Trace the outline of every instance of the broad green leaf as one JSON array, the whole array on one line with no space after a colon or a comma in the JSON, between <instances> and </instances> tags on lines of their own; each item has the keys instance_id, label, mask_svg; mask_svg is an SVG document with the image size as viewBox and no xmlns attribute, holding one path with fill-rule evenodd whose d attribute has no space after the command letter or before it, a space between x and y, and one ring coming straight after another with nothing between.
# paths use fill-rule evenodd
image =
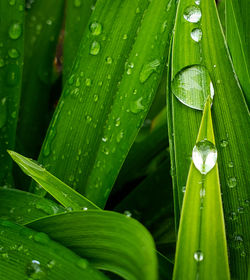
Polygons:
<instances>
[{"instance_id":1,"label":"broad green leaf","mask_svg":"<svg viewBox=\"0 0 250 280\"><path fill-rule=\"evenodd\" d=\"M65 208L64 208L52 201L27 192L25 192L18 190L4 188L0 188L0 218L13 221L19 224L24 224L31 221L39 218L45 216L56 214L61 212L65 212Z\"/></svg>"},{"instance_id":2,"label":"broad green leaf","mask_svg":"<svg viewBox=\"0 0 250 280\"><path fill-rule=\"evenodd\" d=\"M151 236L143 226L135 220L129 217L113 212L108 211L88 210L89 211L72 212L65 214L60 214L40 219L27 225L38 231L42 231L48 234L52 239L57 241L75 252L82 257L87 258L92 265L97 268L110 271L119 275L129 280L153 280L157 279L157 262L155 248L153 240Z\"/></svg>"},{"instance_id":3,"label":"broad green leaf","mask_svg":"<svg viewBox=\"0 0 250 280\"><path fill-rule=\"evenodd\" d=\"M217 162L217 154L212 123L210 98L208 98L204 111L196 146L193 151L193 161L190 167L182 208L180 223L178 235L173 279L183 280L184 279L211 279L211 274L215 280L230 279L227 250L224 220L221 196L218 167ZM197 148L199 158L195 155L195 148ZM199 146L200 142L202 146Z\"/></svg>"},{"instance_id":4,"label":"broad green leaf","mask_svg":"<svg viewBox=\"0 0 250 280\"><path fill-rule=\"evenodd\" d=\"M81 210L85 208L88 209L100 209L96 205L84 197L51 174L45 169L35 162L19 154L12 151L8 151L14 161L18 164L25 174L26 174L36 181L37 183L47 191L58 201L65 207L69 207L75 210Z\"/></svg>"},{"instance_id":5,"label":"broad green leaf","mask_svg":"<svg viewBox=\"0 0 250 280\"><path fill-rule=\"evenodd\" d=\"M193 94L193 89L198 90L203 88L204 84L199 84L199 79L207 83L207 76L206 72L210 75L214 90L213 109L212 114L218 153L218 162L220 173L220 178L227 233L232 278L246 279L247 275L248 256L245 254L249 237L249 218L246 207L249 196L249 163L248 156L249 146L247 134L249 130L249 112L243 94L235 77L234 71L231 63L218 17L214 0L200 1L200 5L195 5L192 0L185 1L179 0L178 9L174 33L171 65L171 81L184 76L182 90L186 88L186 93L189 97ZM174 188L174 198L177 190L179 203L175 208L181 208L183 195L182 190L186 183L191 157L191 153L196 141L202 113L183 104L172 93L168 95L169 113L169 130L173 167L173 180L176 184ZM193 71L197 64L199 68L197 72ZM188 49L188 52L183 52L183 49Z\"/></svg>"},{"instance_id":6,"label":"broad green leaf","mask_svg":"<svg viewBox=\"0 0 250 280\"><path fill-rule=\"evenodd\" d=\"M90 24L97 21L102 27L103 32L86 29L72 74L68 81L44 143L39 159L52 172L62 180L103 208L123 162L130 148L152 102L155 91L160 81L162 71L166 60L169 34L172 28L172 23L175 10L175 3L171 1L151 1L142 21L141 18L146 5L145 1L104 1L97 1L96 7L90 19ZM135 33L140 24L140 29Z\"/></svg>"},{"instance_id":7,"label":"broad green leaf","mask_svg":"<svg viewBox=\"0 0 250 280\"><path fill-rule=\"evenodd\" d=\"M83 0L85 1L78 0L74 1L70 0L72 1L67 1L66 6L66 17L65 30L63 50L63 81L66 82L66 78L68 78L71 69L78 49L80 44L81 39L88 22L90 16L96 0Z\"/></svg>"},{"instance_id":8,"label":"broad green leaf","mask_svg":"<svg viewBox=\"0 0 250 280\"><path fill-rule=\"evenodd\" d=\"M17 135L17 146L19 152L33 158L37 157L44 137L46 132L46 127L49 121L49 104L51 80L52 69L52 65L55 55L57 41L62 21L64 6L64 0L42 0L38 1L28 1L26 4L25 31L25 46L24 69L22 87L22 94ZM19 181L19 186L23 182Z\"/></svg>"},{"instance_id":9,"label":"broad green leaf","mask_svg":"<svg viewBox=\"0 0 250 280\"><path fill-rule=\"evenodd\" d=\"M234 66L236 72L244 92L248 105L250 104L250 53L249 55L250 50L247 45L245 34L249 32L249 30L245 28L243 15L241 11L240 6L249 11L250 9L250 1L240 0L225 0L225 12L226 34L227 43L228 43Z\"/></svg>"},{"instance_id":10,"label":"broad green leaf","mask_svg":"<svg viewBox=\"0 0 250 280\"><path fill-rule=\"evenodd\" d=\"M15 147L15 142L17 119L19 108L19 103L21 91L21 86L23 62L24 26L23 28L24 20L24 0L18 0L14 1L0 1L0 8L1 13L0 24L0 185L6 184L10 185L12 180L12 163L8 157L6 150L9 148L12 149Z\"/></svg>"},{"instance_id":11,"label":"broad green leaf","mask_svg":"<svg viewBox=\"0 0 250 280\"><path fill-rule=\"evenodd\" d=\"M51 240L45 233L37 232L11 222L0 220L0 230L1 234L0 245L1 250L0 267L0 277L2 280L39 279L49 279L53 280L64 279L76 279L103 280L108 279L101 273L90 266L87 260L81 258L66 248Z\"/></svg>"}]
</instances>

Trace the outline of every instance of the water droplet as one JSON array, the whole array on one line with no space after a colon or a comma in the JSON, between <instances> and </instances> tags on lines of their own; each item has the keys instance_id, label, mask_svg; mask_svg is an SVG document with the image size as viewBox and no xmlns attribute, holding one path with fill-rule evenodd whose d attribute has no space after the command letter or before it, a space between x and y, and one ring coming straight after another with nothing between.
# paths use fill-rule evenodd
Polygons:
<instances>
[{"instance_id":1,"label":"water droplet","mask_svg":"<svg viewBox=\"0 0 250 280\"><path fill-rule=\"evenodd\" d=\"M177 73L172 83L172 90L173 94L177 97L180 102L186 105L191 108L199 110L203 110L208 97L209 95L213 99L214 94L214 90L212 82L209 74L207 70L204 66L199 65L195 65L183 69Z\"/></svg>"},{"instance_id":2,"label":"water droplet","mask_svg":"<svg viewBox=\"0 0 250 280\"><path fill-rule=\"evenodd\" d=\"M97 36L101 34L102 32L102 26L101 24L97 22L94 22L90 24L90 27L89 27L92 34L92 35Z\"/></svg>"},{"instance_id":3,"label":"water droplet","mask_svg":"<svg viewBox=\"0 0 250 280\"><path fill-rule=\"evenodd\" d=\"M202 37L202 30L200 28L196 28L192 30L191 33L191 37L194 41L198 42L201 41Z\"/></svg>"},{"instance_id":4,"label":"water droplet","mask_svg":"<svg viewBox=\"0 0 250 280\"><path fill-rule=\"evenodd\" d=\"M13 48L9 50L8 49L8 53L9 57L15 59L19 57L19 53L17 49Z\"/></svg>"},{"instance_id":5,"label":"water droplet","mask_svg":"<svg viewBox=\"0 0 250 280\"><path fill-rule=\"evenodd\" d=\"M9 4L10 6L14 6L16 4L16 0L9 0Z\"/></svg>"},{"instance_id":6,"label":"water droplet","mask_svg":"<svg viewBox=\"0 0 250 280\"><path fill-rule=\"evenodd\" d=\"M0 58L0 68L2 68L5 64L4 59L2 58Z\"/></svg>"},{"instance_id":7,"label":"water droplet","mask_svg":"<svg viewBox=\"0 0 250 280\"><path fill-rule=\"evenodd\" d=\"M227 179L227 184L229 188L233 188L236 187L237 183L237 181L235 177L231 177Z\"/></svg>"},{"instance_id":8,"label":"water droplet","mask_svg":"<svg viewBox=\"0 0 250 280\"><path fill-rule=\"evenodd\" d=\"M99 98L98 95L94 95L94 102L97 102Z\"/></svg>"},{"instance_id":9,"label":"water droplet","mask_svg":"<svg viewBox=\"0 0 250 280\"><path fill-rule=\"evenodd\" d=\"M189 6L188 9L187 7L184 13L184 17L188 22L195 23L199 22L201 18L201 10L197 7L193 6Z\"/></svg>"},{"instance_id":10,"label":"water droplet","mask_svg":"<svg viewBox=\"0 0 250 280\"><path fill-rule=\"evenodd\" d=\"M198 5L200 5L201 0L195 0L195 4Z\"/></svg>"},{"instance_id":11,"label":"water droplet","mask_svg":"<svg viewBox=\"0 0 250 280\"><path fill-rule=\"evenodd\" d=\"M19 79L19 70L18 66L13 64L9 64L7 67L6 80L7 85L11 87L17 86L15 85L18 83Z\"/></svg>"},{"instance_id":12,"label":"water droplet","mask_svg":"<svg viewBox=\"0 0 250 280\"><path fill-rule=\"evenodd\" d=\"M103 142L107 142L108 138L107 137L103 137L102 140Z\"/></svg>"},{"instance_id":13,"label":"water droplet","mask_svg":"<svg viewBox=\"0 0 250 280\"><path fill-rule=\"evenodd\" d=\"M74 0L74 6L78 8L79 7L82 5L82 0Z\"/></svg>"},{"instance_id":14,"label":"water droplet","mask_svg":"<svg viewBox=\"0 0 250 280\"><path fill-rule=\"evenodd\" d=\"M128 35L126 34L125 35L124 33L123 38L125 41L128 37Z\"/></svg>"},{"instance_id":15,"label":"water droplet","mask_svg":"<svg viewBox=\"0 0 250 280\"><path fill-rule=\"evenodd\" d=\"M206 174L215 166L217 159L217 152L216 148L213 143L207 140L202 140L195 145L193 149L192 155L192 159L195 166L202 174Z\"/></svg>"},{"instance_id":16,"label":"water droplet","mask_svg":"<svg viewBox=\"0 0 250 280\"><path fill-rule=\"evenodd\" d=\"M83 207L82 209L83 211L87 211L89 209L87 207Z\"/></svg>"},{"instance_id":17,"label":"water droplet","mask_svg":"<svg viewBox=\"0 0 250 280\"><path fill-rule=\"evenodd\" d=\"M92 82L90 78L86 78L85 82L86 86L89 86L87 87L91 86Z\"/></svg>"},{"instance_id":18,"label":"water droplet","mask_svg":"<svg viewBox=\"0 0 250 280\"><path fill-rule=\"evenodd\" d=\"M144 106L142 104L142 102L141 104L143 98L141 96L140 98L136 100L131 102L130 104L130 108L131 112L136 114L144 110Z\"/></svg>"},{"instance_id":19,"label":"water droplet","mask_svg":"<svg viewBox=\"0 0 250 280\"><path fill-rule=\"evenodd\" d=\"M7 104L6 100L7 100L6 98L2 98L0 102L0 128L1 128L6 124L7 118Z\"/></svg>"},{"instance_id":20,"label":"water droplet","mask_svg":"<svg viewBox=\"0 0 250 280\"><path fill-rule=\"evenodd\" d=\"M88 124L89 123L93 120L92 119L91 116L87 115L85 118Z\"/></svg>"},{"instance_id":21,"label":"water droplet","mask_svg":"<svg viewBox=\"0 0 250 280\"><path fill-rule=\"evenodd\" d=\"M154 60L148 63L143 65L142 70L141 70L139 78L141 83L144 83L150 76L153 72L155 72L160 65L160 61L157 59Z\"/></svg>"},{"instance_id":22,"label":"water droplet","mask_svg":"<svg viewBox=\"0 0 250 280\"><path fill-rule=\"evenodd\" d=\"M47 267L50 269L51 269L55 266L56 262L55 260L51 260L47 263Z\"/></svg>"},{"instance_id":23,"label":"water droplet","mask_svg":"<svg viewBox=\"0 0 250 280\"><path fill-rule=\"evenodd\" d=\"M182 192L185 193L186 191L186 186L183 186L182 188Z\"/></svg>"},{"instance_id":24,"label":"water droplet","mask_svg":"<svg viewBox=\"0 0 250 280\"><path fill-rule=\"evenodd\" d=\"M124 135L124 133L122 129L118 134L116 138L117 143L119 143L122 139Z\"/></svg>"},{"instance_id":25,"label":"water droplet","mask_svg":"<svg viewBox=\"0 0 250 280\"><path fill-rule=\"evenodd\" d=\"M108 64L112 64L112 58L111 57L107 57L106 60L107 65Z\"/></svg>"},{"instance_id":26,"label":"water droplet","mask_svg":"<svg viewBox=\"0 0 250 280\"><path fill-rule=\"evenodd\" d=\"M36 260L32 260L31 263L29 263L27 267L27 271L26 271L29 278L32 279L44 279L46 278L46 274L44 270L42 268L40 262Z\"/></svg>"},{"instance_id":27,"label":"water droplet","mask_svg":"<svg viewBox=\"0 0 250 280\"><path fill-rule=\"evenodd\" d=\"M228 146L228 140L225 139L221 140L220 145L220 146L224 148Z\"/></svg>"},{"instance_id":28,"label":"water droplet","mask_svg":"<svg viewBox=\"0 0 250 280\"><path fill-rule=\"evenodd\" d=\"M126 210L125 212L124 210L124 215L127 217L131 217L132 215L132 213L130 211Z\"/></svg>"},{"instance_id":29,"label":"water droplet","mask_svg":"<svg viewBox=\"0 0 250 280\"><path fill-rule=\"evenodd\" d=\"M90 54L93 55L97 55L99 53L100 49L100 43L96 41L92 41L94 42L91 44L90 50Z\"/></svg>"},{"instance_id":30,"label":"water droplet","mask_svg":"<svg viewBox=\"0 0 250 280\"><path fill-rule=\"evenodd\" d=\"M199 262L203 261L204 257L203 252L199 250L197 250L194 254L194 259L198 262Z\"/></svg>"},{"instance_id":31,"label":"water droplet","mask_svg":"<svg viewBox=\"0 0 250 280\"><path fill-rule=\"evenodd\" d=\"M68 84L70 85L74 85L73 84L75 80L75 75L74 74L70 76L68 80Z\"/></svg>"},{"instance_id":32,"label":"water droplet","mask_svg":"<svg viewBox=\"0 0 250 280\"><path fill-rule=\"evenodd\" d=\"M9 37L14 40L18 39L21 36L22 32L22 25L20 23L16 22L12 24L9 29Z\"/></svg>"},{"instance_id":33,"label":"water droplet","mask_svg":"<svg viewBox=\"0 0 250 280\"><path fill-rule=\"evenodd\" d=\"M118 117L115 121L115 125L116 127L120 126L120 117Z\"/></svg>"},{"instance_id":34,"label":"water droplet","mask_svg":"<svg viewBox=\"0 0 250 280\"><path fill-rule=\"evenodd\" d=\"M79 259L77 262L77 266L82 269L86 269L88 267L88 263L87 260L83 259Z\"/></svg>"}]
</instances>

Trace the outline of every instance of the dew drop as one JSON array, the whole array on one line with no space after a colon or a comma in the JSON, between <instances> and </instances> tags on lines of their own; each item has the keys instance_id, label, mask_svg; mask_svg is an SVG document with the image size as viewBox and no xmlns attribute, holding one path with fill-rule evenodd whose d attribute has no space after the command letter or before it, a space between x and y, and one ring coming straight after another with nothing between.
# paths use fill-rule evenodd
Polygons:
<instances>
[{"instance_id":1,"label":"dew drop","mask_svg":"<svg viewBox=\"0 0 250 280\"><path fill-rule=\"evenodd\" d=\"M200 5L201 0L196 0L195 3L196 5Z\"/></svg>"},{"instance_id":2,"label":"dew drop","mask_svg":"<svg viewBox=\"0 0 250 280\"><path fill-rule=\"evenodd\" d=\"M188 22L195 23L199 22L201 18L202 14L201 15L201 10L197 7L193 6L189 6L188 9L187 7L184 13L184 19L188 21Z\"/></svg>"},{"instance_id":3,"label":"dew drop","mask_svg":"<svg viewBox=\"0 0 250 280\"><path fill-rule=\"evenodd\" d=\"M194 259L198 262L199 262L203 261L204 257L203 252L199 250L197 250L194 254Z\"/></svg>"},{"instance_id":4,"label":"dew drop","mask_svg":"<svg viewBox=\"0 0 250 280\"><path fill-rule=\"evenodd\" d=\"M130 109L132 113L136 114L144 110L145 107L141 104L143 103L141 103L143 98L141 96L140 98L136 100L131 102L130 105Z\"/></svg>"},{"instance_id":5,"label":"dew drop","mask_svg":"<svg viewBox=\"0 0 250 280\"><path fill-rule=\"evenodd\" d=\"M87 87L91 86L92 82L90 78L86 78L85 82L86 86L89 86Z\"/></svg>"},{"instance_id":6,"label":"dew drop","mask_svg":"<svg viewBox=\"0 0 250 280\"><path fill-rule=\"evenodd\" d=\"M120 142L122 139L124 135L124 133L122 129L118 134L116 138L117 143L121 143Z\"/></svg>"},{"instance_id":7,"label":"dew drop","mask_svg":"<svg viewBox=\"0 0 250 280\"><path fill-rule=\"evenodd\" d=\"M8 49L8 53L9 57L15 59L19 57L19 53L17 49L13 48L9 50Z\"/></svg>"},{"instance_id":8,"label":"dew drop","mask_svg":"<svg viewBox=\"0 0 250 280\"><path fill-rule=\"evenodd\" d=\"M14 40L18 39L21 36L22 32L22 25L20 23L16 22L12 24L9 29L9 37Z\"/></svg>"},{"instance_id":9,"label":"dew drop","mask_svg":"<svg viewBox=\"0 0 250 280\"><path fill-rule=\"evenodd\" d=\"M55 260L51 260L47 263L47 267L50 269L51 269L56 265L56 261Z\"/></svg>"},{"instance_id":10,"label":"dew drop","mask_svg":"<svg viewBox=\"0 0 250 280\"><path fill-rule=\"evenodd\" d=\"M93 55L98 55L98 54L100 50L100 43L96 41L92 41L94 42L91 44L90 50L90 54Z\"/></svg>"},{"instance_id":11,"label":"dew drop","mask_svg":"<svg viewBox=\"0 0 250 280\"><path fill-rule=\"evenodd\" d=\"M191 37L194 41L198 42L201 41L202 37L202 30L200 28L196 28L192 30L191 33Z\"/></svg>"},{"instance_id":12,"label":"dew drop","mask_svg":"<svg viewBox=\"0 0 250 280\"><path fill-rule=\"evenodd\" d=\"M225 139L221 140L220 145L220 146L224 148L228 146L228 140Z\"/></svg>"},{"instance_id":13,"label":"dew drop","mask_svg":"<svg viewBox=\"0 0 250 280\"><path fill-rule=\"evenodd\" d=\"M88 263L87 260L83 259L79 259L77 262L77 266L82 269L86 269L88 267Z\"/></svg>"},{"instance_id":14,"label":"dew drop","mask_svg":"<svg viewBox=\"0 0 250 280\"><path fill-rule=\"evenodd\" d=\"M14 6L16 4L16 0L9 0L9 4L10 6Z\"/></svg>"},{"instance_id":15,"label":"dew drop","mask_svg":"<svg viewBox=\"0 0 250 280\"><path fill-rule=\"evenodd\" d=\"M97 22L94 22L90 24L89 28L93 36L97 36L101 34L102 32L102 26L101 24Z\"/></svg>"},{"instance_id":16,"label":"dew drop","mask_svg":"<svg viewBox=\"0 0 250 280\"><path fill-rule=\"evenodd\" d=\"M42 268L40 262L36 260L32 260L31 263L28 264L27 269L26 271L29 278L30 279L46 279L46 274L44 270Z\"/></svg>"},{"instance_id":17,"label":"dew drop","mask_svg":"<svg viewBox=\"0 0 250 280\"><path fill-rule=\"evenodd\" d=\"M106 63L108 64L112 64L112 58L110 56L106 58Z\"/></svg>"},{"instance_id":18,"label":"dew drop","mask_svg":"<svg viewBox=\"0 0 250 280\"><path fill-rule=\"evenodd\" d=\"M144 83L150 76L153 72L155 72L160 65L160 61L157 59L154 60L148 63L143 65L142 70L141 70L139 78L141 83Z\"/></svg>"},{"instance_id":19,"label":"dew drop","mask_svg":"<svg viewBox=\"0 0 250 280\"><path fill-rule=\"evenodd\" d=\"M217 152L216 148L214 144L207 140L202 140L195 145L193 149L192 155L192 159L195 166L200 172L202 174L206 174L215 166L217 159Z\"/></svg>"},{"instance_id":20,"label":"dew drop","mask_svg":"<svg viewBox=\"0 0 250 280\"><path fill-rule=\"evenodd\" d=\"M126 210L125 209L124 214L126 217L131 217L132 215L132 213L130 211Z\"/></svg>"},{"instance_id":21,"label":"dew drop","mask_svg":"<svg viewBox=\"0 0 250 280\"><path fill-rule=\"evenodd\" d=\"M1 128L6 124L7 118L7 101L6 103L7 99L6 98L2 98L0 102L0 128Z\"/></svg>"},{"instance_id":22,"label":"dew drop","mask_svg":"<svg viewBox=\"0 0 250 280\"><path fill-rule=\"evenodd\" d=\"M231 177L227 179L227 184L229 188L235 188L237 184L237 181L235 177Z\"/></svg>"},{"instance_id":23,"label":"dew drop","mask_svg":"<svg viewBox=\"0 0 250 280\"><path fill-rule=\"evenodd\" d=\"M172 91L179 101L189 107L195 109L199 110L203 110L208 97L209 95L213 100L214 92L214 88L209 74L207 70L204 66L199 65L195 65L183 69L176 74L172 82Z\"/></svg>"},{"instance_id":24,"label":"dew drop","mask_svg":"<svg viewBox=\"0 0 250 280\"><path fill-rule=\"evenodd\" d=\"M49 132L47 140L46 139L43 151L43 155L46 157L50 155L49 154L51 153L51 144L56 134L56 131L53 129L52 128Z\"/></svg>"},{"instance_id":25,"label":"dew drop","mask_svg":"<svg viewBox=\"0 0 250 280\"><path fill-rule=\"evenodd\" d=\"M126 40L128 37L128 35L126 34L123 35L123 40Z\"/></svg>"},{"instance_id":26,"label":"dew drop","mask_svg":"<svg viewBox=\"0 0 250 280\"><path fill-rule=\"evenodd\" d=\"M118 117L115 121L115 125L116 127L120 126L120 117Z\"/></svg>"},{"instance_id":27,"label":"dew drop","mask_svg":"<svg viewBox=\"0 0 250 280\"><path fill-rule=\"evenodd\" d=\"M8 65L8 67L6 75L6 82L8 86L12 87L16 86L17 82L18 84L19 78L19 69L17 65L11 64L13 65Z\"/></svg>"},{"instance_id":28,"label":"dew drop","mask_svg":"<svg viewBox=\"0 0 250 280\"><path fill-rule=\"evenodd\" d=\"M99 98L98 95L94 95L94 102L97 102Z\"/></svg>"}]
</instances>

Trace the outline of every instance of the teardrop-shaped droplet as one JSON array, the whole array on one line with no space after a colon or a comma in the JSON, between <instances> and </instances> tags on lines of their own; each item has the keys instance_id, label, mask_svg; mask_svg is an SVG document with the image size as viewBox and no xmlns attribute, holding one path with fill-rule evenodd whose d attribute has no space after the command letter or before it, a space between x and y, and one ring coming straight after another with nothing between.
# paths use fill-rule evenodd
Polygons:
<instances>
[{"instance_id":1,"label":"teardrop-shaped droplet","mask_svg":"<svg viewBox=\"0 0 250 280\"><path fill-rule=\"evenodd\" d=\"M99 53L100 49L100 43L96 41L92 41L94 42L91 44L90 50L90 54L93 55L97 55Z\"/></svg>"},{"instance_id":2,"label":"teardrop-shaped droplet","mask_svg":"<svg viewBox=\"0 0 250 280\"><path fill-rule=\"evenodd\" d=\"M203 252L199 250L197 250L194 254L194 259L198 262L199 262L203 261L204 257Z\"/></svg>"},{"instance_id":3,"label":"teardrop-shaped droplet","mask_svg":"<svg viewBox=\"0 0 250 280\"><path fill-rule=\"evenodd\" d=\"M96 22L92 22L89 27L92 34L92 35L97 36L101 34L102 32L102 25L100 23Z\"/></svg>"},{"instance_id":4,"label":"teardrop-shaped droplet","mask_svg":"<svg viewBox=\"0 0 250 280\"><path fill-rule=\"evenodd\" d=\"M9 37L14 40L18 39L21 36L22 32L22 25L20 23L16 22L17 23L14 23L10 26L9 31Z\"/></svg>"},{"instance_id":5,"label":"teardrop-shaped droplet","mask_svg":"<svg viewBox=\"0 0 250 280\"><path fill-rule=\"evenodd\" d=\"M148 63L143 65L142 70L141 70L139 78L141 83L144 83L150 76L153 72L155 72L160 65L160 63L159 59L156 59Z\"/></svg>"},{"instance_id":6,"label":"teardrop-shaped droplet","mask_svg":"<svg viewBox=\"0 0 250 280\"><path fill-rule=\"evenodd\" d=\"M194 65L183 69L177 73L172 83L172 91L175 96L179 99L179 101L191 108L199 110L203 110L208 97L209 95L213 100L214 92L214 88L208 70L204 66L198 65Z\"/></svg>"},{"instance_id":7,"label":"teardrop-shaped droplet","mask_svg":"<svg viewBox=\"0 0 250 280\"><path fill-rule=\"evenodd\" d=\"M192 23L196 23L200 21L202 15L201 12L200 8L199 8L195 6L190 6L187 8L186 9L184 13L184 17L187 21Z\"/></svg>"},{"instance_id":8,"label":"teardrop-shaped droplet","mask_svg":"<svg viewBox=\"0 0 250 280\"><path fill-rule=\"evenodd\" d=\"M192 159L195 166L200 172L200 173L205 175L206 174L215 166L217 159L217 150L213 143L207 140L201 140L194 146L192 154Z\"/></svg>"},{"instance_id":9,"label":"teardrop-shaped droplet","mask_svg":"<svg viewBox=\"0 0 250 280\"><path fill-rule=\"evenodd\" d=\"M202 37L202 30L200 28L196 28L192 30L191 33L191 37L194 41L198 42L201 41Z\"/></svg>"}]
</instances>

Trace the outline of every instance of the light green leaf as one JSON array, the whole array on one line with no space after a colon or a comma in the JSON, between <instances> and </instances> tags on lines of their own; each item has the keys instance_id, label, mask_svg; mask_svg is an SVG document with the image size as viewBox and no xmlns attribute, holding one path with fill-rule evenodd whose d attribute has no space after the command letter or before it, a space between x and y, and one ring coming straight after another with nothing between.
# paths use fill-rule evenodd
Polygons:
<instances>
[{"instance_id":1,"label":"light green leaf","mask_svg":"<svg viewBox=\"0 0 250 280\"><path fill-rule=\"evenodd\" d=\"M205 149L200 150L198 155L203 157L203 160L195 156L195 148L193 151L193 161L190 167L182 208L180 224L178 235L173 279L183 280L181 279L211 279L211 274L215 280L230 279L227 250L224 220L220 188L218 166L216 162L217 154L212 147L215 143L212 123L210 98L208 98L204 111L196 146L195 147L199 147L199 142L203 145L207 145Z\"/></svg>"},{"instance_id":2,"label":"light green leaf","mask_svg":"<svg viewBox=\"0 0 250 280\"><path fill-rule=\"evenodd\" d=\"M10 185L12 180L12 163L8 157L6 150L8 149L13 149L15 146L16 130L17 120L19 109L19 103L21 91L23 61L24 27L24 0L17 0L15 1L0 1L1 20L0 27L0 184L2 185L6 184Z\"/></svg>"},{"instance_id":3,"label":"light green leaf","mask_svg":"<svg viewBox=\"0 0 250 280\"><path fill-rule=\"evenodd\" d=\"M189 69L198 65L202 65L205 72L209 73L214 90L213 109L212 114L218 153L218 162L220 173L220 179L222 191L230 260L230 266L232 277L247 278L248 258L245 253L249 236L249 217L246 210L237 212L240 207L244 209L248 206L246 202L249 197L249 162L248 158L249 144L247 133L249 129L249 112L242 92L237 81L229 56L228 51L219 21L214 0L200 1L200 5L196 5L190 0L185 1L179 0L177 16L175 25L171 63L172 67L171 74L171 82L179 74L185 72L187 74ZM171 148L174 189L174 198L178 197L179 202L175 209L181 208L183 195L182 189L186 185L186 181L190 164L192 150L195 144L201 118L201 112L188 107L181 103L173 94L168 94L169 114L169 132ZM196 30L201 29L202 35L198 42L191 38L192 31ZM187 89L186 95L192 95L192 90ZM241 241L236 240L241 235ZM183 53L183 49L189 50ZM199 21L194 23L189 21ZM198 83L197 87L202 86Z\"/></svg>"},{"instance_id":4,"label":"light green leaf","mask_svg":"<svg viewBox=\"0 0 250 280\"><path fill-rule=\"evenodd\" d=\"M45 169L35 162L19 154L12 151L8 151L14 161L18 164L25 174L26 174L36 181L37 183L47 191L58 201L65 207L69 207L73 210L81 210L85 208L88 209L100 209L96 205L84 197L51 174Z\"/></svg>"},{"instance_id":5,"label":"light green leaf","mask_svg":"<svg viewBox=\"0 0 250 280\"><path fill-rule=\"evenodd\" d=\"M46 279L55 280L62 279L69 280L67 279L77 280L81 279L92 280L103 280L108 279L101 273L90 266L87 260L81 258L74 253L53 241L45 233L37 232L13 223L12 222L0 220L0 230L1 234L0 243L1 252L0 256L0 278L3 280L38 279Z\"/></svg>"},{"instance_id":6,"label":"light green leaf","mask_svg":"<svg viewBox=\"0 0 250 280\"><path fill-rule=\"evenodd\" d=\"M153 240L151 236L143 226L135 220L129 217L113 212L108 211L88 210L89 211L73 212L65 214L60 214L40 219L29 224L28 226L39 231L45 232L53 239L59 242L72 250L82 257L87 258L92 265L97 268L113 272L123 277L128 280L157 280L157 262L155 248Z\"/></svg>"}]
</instances>

